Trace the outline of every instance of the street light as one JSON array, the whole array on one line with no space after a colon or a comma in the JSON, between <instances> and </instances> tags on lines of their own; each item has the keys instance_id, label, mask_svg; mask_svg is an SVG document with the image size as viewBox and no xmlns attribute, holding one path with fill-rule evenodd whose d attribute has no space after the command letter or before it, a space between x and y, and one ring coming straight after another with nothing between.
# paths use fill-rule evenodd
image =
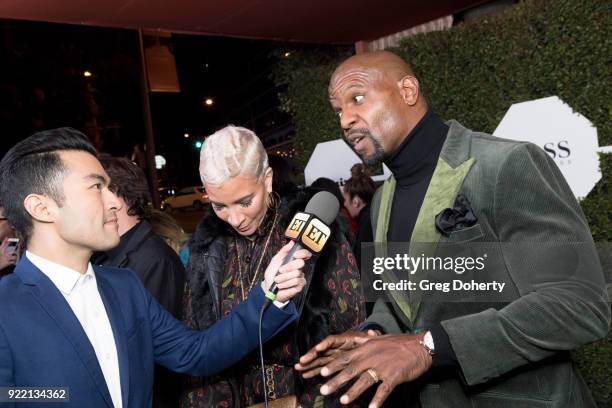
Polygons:
<instances>
[{"instance_id":1,"label":"street light","mask_svg":"<svg viewBox=\"0 0 612 408\"><path fill-rule=\"evenodd\" d=\"M214 104L214 100L211 98L206 98L205 101L205 105L210 107L211 106Z\"/></svg>"},{"instance_id":2,"label":"street light","mask_svg":"<svg viewBox=\"0 0 612 408\"><path fill-rule=\"evenodd\" d=\"M195 147L198 149L200 149L201 148L203 144L202 141L196 141L195 143Z\"/></svg>"},{"instance_id":3,"label":"street light","mask_svg":"<svg viewBox=\"0 0 612 408\"><path fill-rule=\"evenodd\" d=\"M185 133L184 136L185 138L189 138L189 134L187 133Z\"/></svg>"},{"instance_id":4,"label":"street light","mask_svg":"<svg viewBox=\"0 0 612 408\"><path fill-rule=\"evenodd\" d=\"M83 76L86 77L91 77L92 75L92 73L90 71L86 70L83 72Z\"/></svg>"}]
</instances>

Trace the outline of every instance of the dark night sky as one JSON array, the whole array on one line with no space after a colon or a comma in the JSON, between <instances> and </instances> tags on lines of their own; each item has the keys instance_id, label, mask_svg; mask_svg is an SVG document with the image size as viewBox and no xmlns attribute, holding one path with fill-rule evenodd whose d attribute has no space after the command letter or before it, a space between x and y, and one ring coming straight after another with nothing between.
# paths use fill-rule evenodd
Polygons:
<instances>
[{"instance_id":1,"label":"dark night sky","mask_svg":"<svg viewBox=\"0 0 612 408\"><path fill-rule=\"evenodd\" d=\"M172 40L181 89L181 94L154 93L151 97L154 125L158 141L157 150L173 163L183 166L197 166L197 153L193 146L195 140L209 134L230 123L249 127L259 133L271 128L280 121L289 122L289 117L278 112L277 89L270 78L276 59L271 55L287 48L287 44L262 41L176 35ZM202 102L208 97L214 98L214 106L206 107ZM180 169L178 173L195 175L197 182L197 172ZM188 161L179 160L179 156L196 158ZM184 133L189 133L190 139L184 139Z\"/></svg>"},{"instance_id":2,"label":"dark night sky","mask_svg":"<svg viewBox=\"0 0 612 408\"><path fill-rule=\"evenodd\" d=\"M143 142L145 138L141 96L138 40L137 31L59 24L6 20L0 20L0 144L1 156L16 142L38 130L64 126L73 126L89 134L87 125L94 116L101 131L101 149L116 155L130 154L134 143ZM277 111L277 92L271 76L278 57L293 49L311 47L304 44L292 44L268 41L199 36L173 35L170 47L175 55L181 93L152 93L150 97L157 153L166 156L168 168L162 175L170 178L169 182L180 186L198 183L197 167L198 151L194 146L195 138L207 135L229 123L250 127L260 134L283 123L290 123L290 117ZM204 107L202 101L211 96L215 102L212 108ZM92 115L90 96L95 102L96 115ZM83 70L90 70L94 77L84 78ZM184 133L190 133L190 139L183 138Z\"/></svg>"},{"instance_id":3,"label":"dark night sky","mask_svg":"<svg viewBox=\"0 0 612 408\"><path fill-rule=\"evenodd\" d=\"M99 109L97 116L99 126L104 128L120 125L122 140L115 141L116 149L120 151L128 149L132 135L137 138L143 131L140 91L138 79L137 38L134 32L126 30L115 30L55 24L0 20L0 74L0 124L3 131L2 154L15 142L38 130L62 126L71 126L84 130L84 124L91 117L87 103L87 82L94 87L89 93L93 95ZM94 73L94 77L87 79L82 74L87 69ZM109 134L110 129L103 129L103 135Z\"/></svg>"}]
</instances>

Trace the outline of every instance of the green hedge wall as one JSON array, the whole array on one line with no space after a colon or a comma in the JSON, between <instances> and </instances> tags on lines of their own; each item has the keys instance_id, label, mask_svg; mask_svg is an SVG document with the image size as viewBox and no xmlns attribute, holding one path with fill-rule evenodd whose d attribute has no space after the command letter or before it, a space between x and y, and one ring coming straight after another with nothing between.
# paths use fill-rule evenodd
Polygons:
<instances>
[{"instance_id":1,"label":"green hedge wall","mask_svg":"<svg viewBox=\"0 0 612 408\"><path fill-rule=\"evenodd\" d=\"M434 110L444 119L456 119L464 125L475 130L492 132L512 103L556 95L593 122L597 126L600 146L612 145L612 16L612 3L601 0L531 0L521 2L502 14L473 23L459 25L447 31L424 34L408 38L394 51L410 62L421 84L422 90ZM317 143L341 137L340 129L328 103L327 84L334 67L350 54L353 50L339 49L335 52L292 53L292 58L281 61L275 76L277 84L286 86L280 96L283 109L293 115L296 126L295 144L298 160L304 165ZM590 225L595 242L612 241L612 154L601 155L602 180L581 203ZM576 359L600 406L612 406L612 338L608 338L576 353Z\"/></svg>"}]
</instances>

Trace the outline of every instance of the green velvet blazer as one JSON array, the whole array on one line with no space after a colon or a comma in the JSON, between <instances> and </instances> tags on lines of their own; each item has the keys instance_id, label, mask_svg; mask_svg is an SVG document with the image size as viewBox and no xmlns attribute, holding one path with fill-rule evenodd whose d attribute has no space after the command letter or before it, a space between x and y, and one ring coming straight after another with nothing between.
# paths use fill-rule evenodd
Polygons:
<instances>
[{"instance_id":1,"label":"green velvet blazer","mask_svg":"<svg viewBox=\"0 0 612 408\"><path fill-rule=\"evenodd\" d=\"M590 231L581 208L553 160L541 149L533 144L502 139L469 130L450 120L448 134L406 250L414 255L435 256L450 244L466 246L467 250L488 252L486 266L477 277L482 281L498 281L506 284L502 294L465 292L465 297L423 290L407 291L389 291L379 298L368 321L383 327L387 333L418 333L440 323L448 335L461 368L432 371L416 383L406 385L410 390L402 400L402 406L445 407L573 407L595 406L590 393L571 361L569 351L606 336L610 323L610 311L604 279ZM395 181L392 176L376 192L372 205L372 223L378 251L384 251L393 199ZM444 235L436 227L435 218L443 209L452 207L458 194L467 197L477 218L474 225ZM425 271L412 275L411 280L451 280L457 277L452 272L432 277ZM385 281L392 282L404 278L391 270L381 275Z\"/></svg>"}]
</instances>

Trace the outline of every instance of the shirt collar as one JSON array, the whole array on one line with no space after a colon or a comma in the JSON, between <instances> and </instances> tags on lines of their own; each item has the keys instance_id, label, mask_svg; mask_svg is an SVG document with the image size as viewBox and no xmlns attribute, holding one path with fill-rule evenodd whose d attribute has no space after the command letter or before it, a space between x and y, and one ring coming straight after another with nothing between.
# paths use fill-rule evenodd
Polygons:
<instances>
[{"instance_id":1,"label":"shirt collar","mask_svg":"<svg viewBox=\"0 0 612 408\"><path fill-rule=\"evenodd\" d=\"M56 263L34 254L30 251L26 251L27 258L50 279L57 288L65 295L70 295L80 278L87 279L90 277L95 280L95 275L91 263L88 263L87 270L84 275L70 268Z\"/></svg>"}]
</instances>

